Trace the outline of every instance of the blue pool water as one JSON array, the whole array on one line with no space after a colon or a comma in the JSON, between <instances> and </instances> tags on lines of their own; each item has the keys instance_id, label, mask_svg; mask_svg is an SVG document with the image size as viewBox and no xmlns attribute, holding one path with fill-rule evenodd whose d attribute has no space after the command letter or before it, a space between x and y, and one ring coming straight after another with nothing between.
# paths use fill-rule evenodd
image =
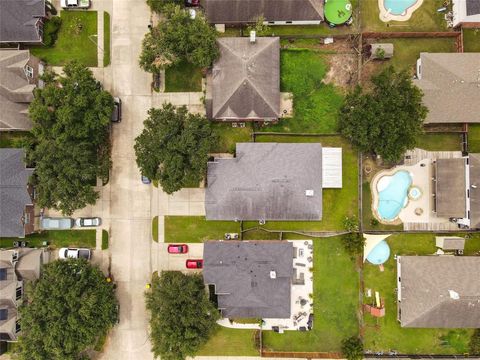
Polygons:
<instances>
[{"instance_id":1,"label":"blue pool water","mask_svg":"<svg viewBox=\"0 0 480 360\"><path fill-rule=\"evenodd\" d=\"M377 211L380 217L385 220L392 220L396 218L406 203L408 190L412 182L412 179L410 175L407 171L399 171L394 174L395 175L382 177L377 184L377 188L379 191L379 203L377 209Z\"/></svg>"},{"instance_id":2,"label":"blue pool water","mask_svg":"<svg viewBox=\"0 0 480 360\"><path fill-rule=\"evenodd\" d=\"M377 244L370 252L367 257L367 260L371 263L375 265L379 265L385 263L388 259L390 255L390 249L388 245L385 240L383 240Z\"/></svg>"},{"instance_id":3,"label":"blue pool water","mask_svg":"<svg viewBox=\"0 0 480 360\"><path fill-rule=\"evenodd\" d=\"M384 0L384 6L387 11L388 9L390 13L394 15L401 15L410 7L415 4L418 0Z\"/></svg>"}]
</instances>

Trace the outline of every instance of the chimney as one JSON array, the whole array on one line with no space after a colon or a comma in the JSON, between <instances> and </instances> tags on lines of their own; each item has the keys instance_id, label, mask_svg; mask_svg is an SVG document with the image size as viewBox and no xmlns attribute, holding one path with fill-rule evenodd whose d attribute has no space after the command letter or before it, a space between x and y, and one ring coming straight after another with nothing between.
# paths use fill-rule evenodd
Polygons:
<instances>
[{"instance_id":1,"label":"chimney","mask_svg":"<svg viewBox=\"0 0 480 360\"><path fill-rule=\"evenodd\" d=\"M255 43L256 41L256 31L250 31L250 43Z\"/></svg>"}]
</instances>

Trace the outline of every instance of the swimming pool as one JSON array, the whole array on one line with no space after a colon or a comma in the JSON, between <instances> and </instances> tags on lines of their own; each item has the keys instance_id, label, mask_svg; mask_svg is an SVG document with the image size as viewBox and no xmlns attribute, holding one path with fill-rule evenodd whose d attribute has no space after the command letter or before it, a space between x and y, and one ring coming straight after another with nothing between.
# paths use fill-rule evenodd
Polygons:
<instances>
[{"instance_id":1,"label":"swimming pool","mask_svg":"<svg viewBox=\"0 0 480 360\"><path fill-rule=\"evenodd\" d=\"M408 203L408 190L412 182L412 178L408 171L401 170L390 176L384 176L380 178L377 184L377 189L379 197L377 209L378 214L382 220L390 221L395 219L398 215L403 207Z\"/></svg>"},{"instance_id":2,"label":"swimming pool","mask_svg":"<svg viewBox=\"0 0 480 360\"><path fill-rule=\"evenodd\" d=\"M390 249L388 245L385 240L383 240L377 244L370 252L367 257L367 260L371 263L375 265L380 265L386 262L388 259L390 255Z\"/></svg>"},{"instance_id":3,"label":"swimming pool","mask_svg":"<svg viewBox=\"0 0 480 360\"><path fill-rule=\"evenodd\" d=\"M405 14L407 9L413 6L419 0L383 0L385 9L390 13L394 15L401 15Z\"/></svg>"}]
</instances>

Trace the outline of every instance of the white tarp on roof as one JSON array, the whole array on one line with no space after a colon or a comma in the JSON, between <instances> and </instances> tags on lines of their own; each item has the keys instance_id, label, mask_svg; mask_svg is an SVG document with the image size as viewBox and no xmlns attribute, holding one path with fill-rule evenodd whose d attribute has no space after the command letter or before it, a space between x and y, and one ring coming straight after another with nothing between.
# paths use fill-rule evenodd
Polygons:
<instances>
[{"instance_id":1,"label":"white tarp on roof","mask_svg":"<svg viewBox=\"0 0 480 360\"><path fill-rule=\"evenodd\" d=\"M322 147L322 188L342 188L342 148Z\"/></svg>"}]
</instances>

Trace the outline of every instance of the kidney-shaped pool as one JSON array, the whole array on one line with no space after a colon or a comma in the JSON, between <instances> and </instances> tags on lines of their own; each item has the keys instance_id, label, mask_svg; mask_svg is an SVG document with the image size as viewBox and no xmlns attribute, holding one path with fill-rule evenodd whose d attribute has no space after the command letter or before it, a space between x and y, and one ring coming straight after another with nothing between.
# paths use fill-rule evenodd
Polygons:
<instances>
[{"instance_id":1,"label":"kidney-shaped pool","mask_svg":"<svg viewBox=\"0 0 480 360\"><path fill-rule=\"evenodd\" d=\"M391 175L386 175L381 177L377 182L378 200L377 208L376 209L378 214L382 220L389 221L395 220L402 208L405 207L408 202L408 190L412 183L412 178L408 171L401 170Z\"/></svg>"}]
</instances>

